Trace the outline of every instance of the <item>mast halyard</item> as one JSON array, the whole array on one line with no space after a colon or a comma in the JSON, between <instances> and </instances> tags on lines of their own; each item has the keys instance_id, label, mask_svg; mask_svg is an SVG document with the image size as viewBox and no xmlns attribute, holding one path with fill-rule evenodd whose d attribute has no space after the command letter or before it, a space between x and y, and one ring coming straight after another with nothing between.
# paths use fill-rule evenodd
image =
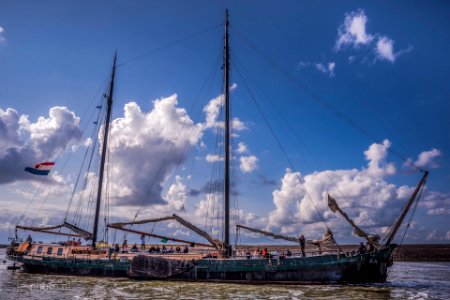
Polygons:
<instances>
[{"instance_id":1,"label":"mast halyard","mask_svg":"<svg viewBox=\"0 0 450 300\"><path fill-rule=\"evenodd\" d=\"M106 157L108 136L109 130L110 121L114 88L115 73L116 69L116 65L117 51L114 55L113 65L111 79L107 101L106 100L107 109L104 127L104 134L103 139L101 160L99 176L97 197L94 224L92 236L92 248L96 248L97 237L99 217L101 201L102 190L103 182L104 169Z\"/></svg>"},{"instance_id":2,"label":"mast halyard","mask_svg":"<svg viewBox=\"0 0 450 300\"><path fill-rule=\"evenodd\" d=\"M230 216L229 211L230 199L230 173L229 175L230 164L230 107L229 86L230 88L229 79L229 55L228 32L229 25L228 16L228 8L225 13L226 20L225 21L224 49L224 67L225 109L225 141L224 145L225 149L225 175L224 192L224 210L225 214L224 227L224 233L225 255L229 256L231 253L229 245L230 245Z\"/></svg>"}]
</instances>

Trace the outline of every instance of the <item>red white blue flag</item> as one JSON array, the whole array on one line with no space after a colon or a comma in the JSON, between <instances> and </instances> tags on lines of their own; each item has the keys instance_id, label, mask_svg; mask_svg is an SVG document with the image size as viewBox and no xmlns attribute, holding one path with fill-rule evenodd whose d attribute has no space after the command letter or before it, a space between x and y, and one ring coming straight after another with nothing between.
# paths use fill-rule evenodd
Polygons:
<instances>
[{"instance_id":1,"label":"red white blue flag","mask_svg":"<svg viewBox=\"0 0 450 300\"><path fill-rule=\"evenodd\" d=\"M48 175L51 169L55 163L53 162L43 162L37 164L33 167L26 167L25 170L26 171L31 173L35 175Z\"/></svg>"}]
</instances>

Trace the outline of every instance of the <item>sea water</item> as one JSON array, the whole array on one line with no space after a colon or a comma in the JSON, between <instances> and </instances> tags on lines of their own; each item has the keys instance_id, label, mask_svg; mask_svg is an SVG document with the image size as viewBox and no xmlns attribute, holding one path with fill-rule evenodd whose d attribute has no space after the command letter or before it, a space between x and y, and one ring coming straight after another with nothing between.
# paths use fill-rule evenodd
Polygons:
<instances>
[{"instance_id":1,"label":"sea water","mask_svg":"<svg viewBox=\"0 0 450 300\"><path fill-rule=\"evenodd\" d=\"M88 277L27 274L20 271L7 270L7 265L13 264L5 259L4 249L0 249L0 299L62 299L66 300L73 299L177 299L450 299L450 262L395 262L390 271L387 282L382 284L352 285L263 285L208 283L153 281L139 281L121 278Z\"/></svg>"}]
</instances>

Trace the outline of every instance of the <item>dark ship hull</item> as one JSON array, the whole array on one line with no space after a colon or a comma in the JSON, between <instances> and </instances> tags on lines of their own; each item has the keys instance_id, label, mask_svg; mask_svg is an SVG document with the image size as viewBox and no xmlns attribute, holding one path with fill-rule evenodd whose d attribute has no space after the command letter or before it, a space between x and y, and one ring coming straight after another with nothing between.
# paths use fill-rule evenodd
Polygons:
<instances>
[{"instance_id":1,"label":"dark ship hull","mask_svg":"<svg viewBox=\"0 0 450 300\"><path fill-rule=\"evenodd\" d=\"M210 258L193 261L186 261L165 259L157 256L137 255L130 261L124 261L111 259L91 260L87 259L41 258L25 256L20 259L24 271L31 273L66 274L101 276L125 276L136 279L155 280L211 281L222 282L255 283L273 283L271 282L306 284L335 283L360 283L385 282L387 275L387 270L391 263L391 254L396 245L392 245L373 253L368 253L349 256L335 254L305 257L250 259L218 259Z\"/></svg>"}]
</instances>

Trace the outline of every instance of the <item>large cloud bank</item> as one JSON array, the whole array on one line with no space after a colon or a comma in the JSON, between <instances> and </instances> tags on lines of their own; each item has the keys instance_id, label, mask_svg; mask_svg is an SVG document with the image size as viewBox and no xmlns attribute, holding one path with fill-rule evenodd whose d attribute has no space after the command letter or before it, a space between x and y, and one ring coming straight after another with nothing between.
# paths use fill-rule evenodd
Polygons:
<instances>
[{"instance_id":1,"label":"large cloud bank","mask_svg":"<svg viewBox=\"0 0 450 300\"><path fill-rule=\"evenodd\" d=\"M0 109L0 168L3 170L0 173L0 184L8 183L20 180L37 180L36 176L30 174L24 171L24 167L28 166L32 166L36 163L43 161L56 159L60 154L64 152L69 144L78 140L81 135L79 127L79 118L71 111L65 107L54 107L49 110L49 117L39 117L35 123L30 121L28 116L19 114L16 110L9 108L5 110Z\"/></svg>"},{"instance_id":2,"label":"large cloud bank","mask_svg":"<svg viewBox=\"0 0 450 300\"><path fill-rule=\"evenodd\" d=\"M177 94L154 101L153 109L148 112L142 111L138 104L134 102L127 103L124 108L124 116L112 121L109 143L109 149L111 156L111 175L113 182L113 192L118 204L134 205L164 203L161 194L165 181L175 168L183 163L191 146L195 145L202 138L202 125L193 123L185 109L178 107Z\"/></svg>"},{"instance_id":3,"label":"large cloud bank","mask_svg":"<svg viewBox=\"0 0 450 300\"><path fill-rule=\"evenodd\" d=\"M366 167L359 169L333 170L327 170L310 174L303 177L299 172L294 172L288 169L281 181L281 187L273 192L273 201L276 208L269 213L267 229L288 233L297 234L302 231L319 235L323 229L322 220L326 221L336 231L337 235L345 236L351 232L351 228L341 217L332 213L327 206L327 193L333 195L341 206L355 222L370 232L381 234L390 226L398 215L402 206L411 194L414 188L406 185L397 186L388 182L386 178L397 173L395 165L386 161L387 149L390 145L390 141L386 140L380 144L372 144L364 153L368 162ZM422 200L422 205L428 208L428 214L446 214L447 210L442 208L450 199L449 195L433 192Z\"/></svg>"},{"instance_id":4,"label":"large cloud bank","mask_svg":"<svg viewBox=\"0 0 450 300\"><path fill-rule=\"evenodd\" d=\"M142 213L149 216L163 215L179 211L186 216L195 216L197 223L203 223L205 218L213 219L208 227L217 236L221 217L217 214L223 182L205 186L199 191L188 189L184 181L190 179L176 176L173 184L169 185L168 179L186 159L190 149L200 141L206 130L219 126L217 106L221 106L217 98L210 101L205 108L206 118L205 123L194 123L184 109L178 106L177 94L154 101L151 111L143 111L137 103L131 101L125 105L123 116L112 121L109 143L110 161L111 195L115 204L131 206L144 206ZM233 215L239 217L241 223L293 235L307 231L310 238L318 238L323 231L322 218L326 221L338 236L348 236L352 230L340 217L330 212L327 206L326 196L329 192L354 221L371 233L383 233L396 217L414 187L389 183L388 178L398 173L398 167L387 159L387 150L392 144L386 140L379 144L373 143L364 153L368 165L359 169L327 170L304 175L287 169L281 181L281 186L273 191L274 209L265 216L260 217L251 212L233 210ZM41 117L34 123L13 109L0 110L0 166L4 171L0 176L0 184L36 178L23 171L23 167L39 161L53 159L81 137L78 117L65 107L52 107L47 117ZM442 216L449 215L450 194L428 191L420 203L420 207L428 216ZM248 154L250 148L242 141L234 150L239 158L241 172L250 172L257 168L257 157ZM410 163L422 167L438 168L437 160L443 153L437 149L421 152L415 161L411 159ZM195 208L186 206L189 196L204 195ZM117 218L130 218L123 214L124 210L120 208L112 214ZM421 237L433 236L421 225ZM166 186L167 193L162 192Z\"/></svg>"}]
</instances>

